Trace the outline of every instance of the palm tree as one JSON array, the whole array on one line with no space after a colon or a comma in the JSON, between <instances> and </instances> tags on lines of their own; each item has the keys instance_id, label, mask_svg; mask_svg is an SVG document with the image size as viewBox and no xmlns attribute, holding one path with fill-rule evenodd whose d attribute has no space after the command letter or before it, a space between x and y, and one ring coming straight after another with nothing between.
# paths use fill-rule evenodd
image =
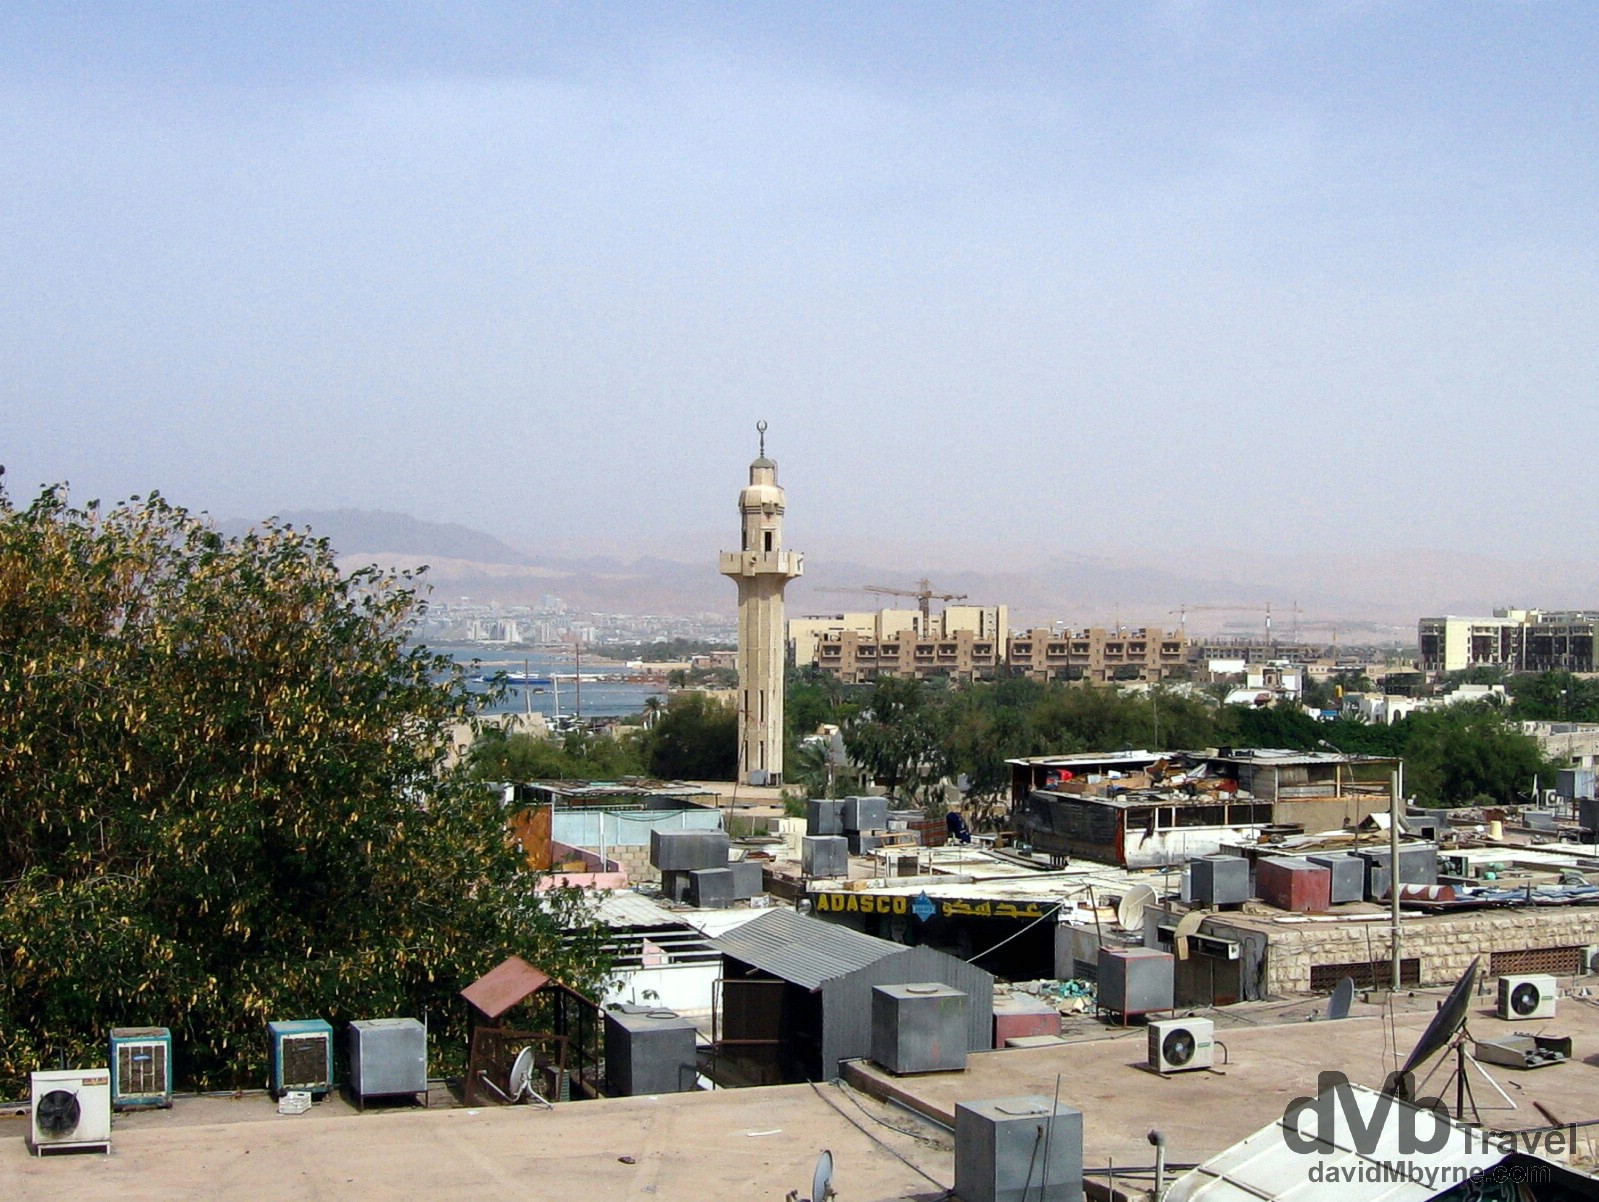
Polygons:
<instances>
[{"instance_id":1,"label":"palm tree","mask_svg":"<svg viewBox=\"0 0 1599 1202\"><path fill-rule=\"evenodd\" d=\"M652 694L646 698L643 704L643 725L645 729L651 729L659 718L663 708L663 704L659 696Z\"/></svg>"}]
</instances>

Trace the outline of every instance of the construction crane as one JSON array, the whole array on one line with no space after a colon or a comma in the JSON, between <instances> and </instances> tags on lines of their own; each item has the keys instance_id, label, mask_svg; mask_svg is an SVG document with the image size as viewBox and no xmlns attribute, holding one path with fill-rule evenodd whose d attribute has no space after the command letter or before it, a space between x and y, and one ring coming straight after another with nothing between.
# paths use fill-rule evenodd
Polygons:
<instances>
[{"instance_id":1,"label":"construction crane","mask_svg":"<svg viewBox=\"0 0 1599 1202\"><path fill-rule=\"evenodd\" d=\"M832 593L868 593L882 595L917 598L919 605L923 630L927 630L930 617L930 602L935 599L945 602L967 600L968 594L958 594L940 593L932 591L930 579L924 578L917 582L919 587L913 591L886 586L870 585L852 589L819 589L814 591Z\"/></svg>"},{"instance_id":2,"label":"construction crane","mask_svg":"<svg viewBox=\"0 0 1599 1202\"><path fill-rule=\"evenodd\" d=\"M1272 642L1272 609L1269 602L1263 606L1245 605L1183 605L1177 610L1167 612L1180 616L1180 629L1186 634L1186 617L1189 612L1240 612L1265 613L1265 636L1268 643ZM1298 608L1296 603L1294 610L1297 615Z\"/></svg>"},{"instance_id":3,"label":"construction crane","mask_svg":"<svg viewBox=\"0 0 1599 1202\"><path fill-rule=\"evenodd\" d=\"M968 594L937 593L932 591L930 582L926 577L917 582L920 587L916 590L907 590L873 585L863 586L862 591L875 594L917 598L925 630L930 616L930 603L934 598L944 602L967 600Z\"/></svg>"}]
</instances>

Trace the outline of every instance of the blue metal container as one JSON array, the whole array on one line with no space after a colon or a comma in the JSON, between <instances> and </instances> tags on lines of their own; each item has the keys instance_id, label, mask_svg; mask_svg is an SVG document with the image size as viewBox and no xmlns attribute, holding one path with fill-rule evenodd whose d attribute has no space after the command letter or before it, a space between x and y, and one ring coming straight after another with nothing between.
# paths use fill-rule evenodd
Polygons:
<instances>
[{"instance_id":1,"label":"blue metal container","mask_svg":"<svg viewBox=\"0 0 1599 1202\"><path fill-rule=\"evenodd\" d=\"M111 1029L110 1038L111 1101L115 1110L156 1107L169 1109L172 1104L172 1042L170 1030L164 1027L123 1027Z\"/></svg>"},{"instance_id":2,"label":"blue metal container","mask_svg":"<svg viewBox=\"0 0 1599 1202\"><path fill-rule=\"evenodd\" d=\"M331 1025L320 1019L271 1022L267 1024L269 1088L276 1098L290 1091L304 1091L316 1096L324 1096L332 1089L333 1067L333 1037Z\"/></svg>"}]
</instances>

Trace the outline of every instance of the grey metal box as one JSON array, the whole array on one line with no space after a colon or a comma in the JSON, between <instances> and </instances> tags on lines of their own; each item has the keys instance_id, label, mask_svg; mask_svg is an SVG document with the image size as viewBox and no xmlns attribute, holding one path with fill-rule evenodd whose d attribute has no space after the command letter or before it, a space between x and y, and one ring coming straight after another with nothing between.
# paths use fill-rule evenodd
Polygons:
<instances>
[{"instance_id":1,"label":"grey metal box","mask_svg":"<svg viewBox=\"0 0 1599 1202\"><path fill-rule=\"evenodd\" d=\"M802 841L802 869L805 875L817 877L836 877L848 875L848 844L843 836L803 836Z\"/></svg>"},{"instance_id":2,"label":"grey metal box","mask_svg":"<svg viewBox=\"0 0 1599 1202\"><path fill-rule=\"evenodd\" d=\"M351 1092L358 1100L392 1095L423 1094L427 1093L426 1032L421 1022L411 1017L352 1021L348 1029L349 1077Z\"/></svg>"},{"instance_id":3,"label":"grey metal box","mask_svg":"<svg viewBox=\"0 0 1599 1202\"><path fill-rule=\"evenodd\" d=\"M664 897L671 901L684 904L689 903L691 882L689 872L668 870L661 873L661 890Z\"/></svg>"},{"instance_id":4,"label":"grey metal box","mask_svg":"<svg viewBox=\"0 0 1599 1202\"><path fill-rule=\"evenodd\" d=\"M1190 861L1190 897L1193 902L1208 906L1239 904L1251 898L1248 861L1242 857L1230 856L1206 856Z\"/></svg>"},{"instance_id":5,"label":"grey metal box","mask_svg":"<svg viewBox=\"0 0 1599 1202\"><path fill-rule=\"evenodd\" d=\"M1367 861L1367 868L1365 878L1365 899L1369 901L1383 901L1389 893L1391 873L1388 867Z\"/></svg>"},{"instance_id":6,"label":"grey metal box","mask_svg":"<svg viewBox=\"0 0 1599 1202\"><path fill-rule=\"evenodd\" d=\"M807 801L807 820L806 833L812 835L839 835L844 833L845 800L813 799Z\"/></svg>"},{"instance_id":7,"label":"grey metal box","mask_svg":"<svg viewBox=\"0 0 1599 1202\"><path fill-rule=\"evenodd\" d=\"M1083 1202L1083 1116L1080 1110L1039 1094L1018 1097L955 1103L955 1195L964 1202L1023 1202L1031 1197L1046 1202Z\"/></svg>"},{"instance_id":8,"label":"grey metal box","mask_svg":"<svg viewBox=\"0 0 1599 1202\"><path fill-rule=\"evenodd\" d=\"M696 1087L697 1069L696 1034L692 1023L669 1010L629 1007L605 1012L605 1056L607 1093L612 1096L630 1096L693 1091Z\"/></svg>"},{"instance_id":9,"label":"grey metal box","mask_svg":"<svg viewBox=\"0 0 1599 1202\"><path fill-rule=\"evenodd\" d=\"M1097 995L1099 1008L1126 1016L1173 1009L1174 1004L1175 962L1172 954L1148 948L1107 948L1100 948L1097 970Z\"/></svg>"},{"instance_id":10,"label":"grey metal box","mask_svg":"<svg viewBox=\"0 0 1599 1202\"><path fill-rule=\"evenodd\" d=\"M850 854L866 854L876 850L883 843L884 835L857 831L849 831L846 837Z\"/></svg>"},{"instance_id":11,"label":"grey metal box","mask_svg":"<svg viewBox=\"0 0 1599 1202\"><path fill-rule=\"evenodd\" d=\"M967 994L939 982L874 986L872 996L872 1060L895 1074L965 1070L968 1050Z\"/></svg>"},{"instance_id":12,"label":"grey metal box","mask_svg":"<svg viewBox=\"0 0 1599 1202\"><path fill-rule=\"evenodd\" d=\"M1358 902L1364 899L1366 865L1360 858L1347 854L1311 855L1304 857L1312 864L1329 869L1331 876L1331 903Z\"/></svg>"},{"instance_id":13,"label":"grey metal box","mask_svg":"<svg viewBox=\"0 0 1599 1202\"><path fill-rule=\"evenodd\" d=\"M1588 842L1599 841L1594 838L1594 833L1599 831L1599 799L1585 798L1577 799L1580 825L1581 829L1589 833Z\"/></svg>"},{"instance_id":14,"label":"grey metal box","mask_svg":"<svg viewBox=\"0 0 1599 1202\"><path fill-rule=\"evenodd\" d=\"M882 797L851 797L844 800L844 832L886 830L888 818L888 800Z\"/></svg>"},{"instance_id":15,"label":"grey metal box","mask_svg":"<svg viewBox=\"0 0 1599 1202\"><path fill-rule=\"evenodd\" d=\"M705 908L726 908L735 898L735 876L730 867L691 870L687 875L689 879L689 905Z\"/></svg>"},{"instance_id":16,"label":"grey metal box","mask_svg":"<svg viewBox=\"0 0 1599 1202\"><path fill-rule=\"evenodd\" d=\"M1401 884L1432 885L1437 883L1438 867L1438 855L1436 846L1430 845L1401 846L1399 854L1399 880ZM1370 899L1379 899L1387 894L1391 856L1387 849L1369 849L1355 853L1367 862L1366 883L1366 896Z\"/></svg>"},{"instance_id":17,"label":"grey metal box","mask_svg":"<svg viewBox=\"0 0 1599 1202\"><path fill-rule=\"evenodd\" d=\"M739 861L728 864L733 877L733 898L738 899L748 899L765 892L764 867L759 861Z\"/></svg>"},{"instance_id":18,"label":"grey metal box","mask_svg":"<svg viewBox=\"0 0 1599 1202\"><path fill-rule=\"evenodd\" d=\"M728 863L729 837L724 830L669 830L652 829L651 834L651 864L662 871L691 871L696 869L725 867Z\"/></svg>"}]
</instances>

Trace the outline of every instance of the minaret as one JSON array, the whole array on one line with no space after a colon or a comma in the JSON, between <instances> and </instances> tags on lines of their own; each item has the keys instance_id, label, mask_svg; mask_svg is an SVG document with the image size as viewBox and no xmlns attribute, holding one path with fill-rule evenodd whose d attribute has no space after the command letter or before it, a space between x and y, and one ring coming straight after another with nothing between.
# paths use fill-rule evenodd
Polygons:
<instances>
[{"instance_id":1,"label":"minaret","mask_svg":"<svg viewBox=\"0 0 1599 1202\"><path fill-rule=\"evenodd\" d=\"M738 498L742 532L741 551L720 553L720 572L736 580L739 596L738 693L738 780L743 783L781 785L783 772L785 641L784 590L788 581L803 574L803 555L783 549L782 523L785 506L784 493L777 483L777 465L765 456L766 421L757 422L761 454L750 464L748 485Z\"/></svg>"}]
</instances>

